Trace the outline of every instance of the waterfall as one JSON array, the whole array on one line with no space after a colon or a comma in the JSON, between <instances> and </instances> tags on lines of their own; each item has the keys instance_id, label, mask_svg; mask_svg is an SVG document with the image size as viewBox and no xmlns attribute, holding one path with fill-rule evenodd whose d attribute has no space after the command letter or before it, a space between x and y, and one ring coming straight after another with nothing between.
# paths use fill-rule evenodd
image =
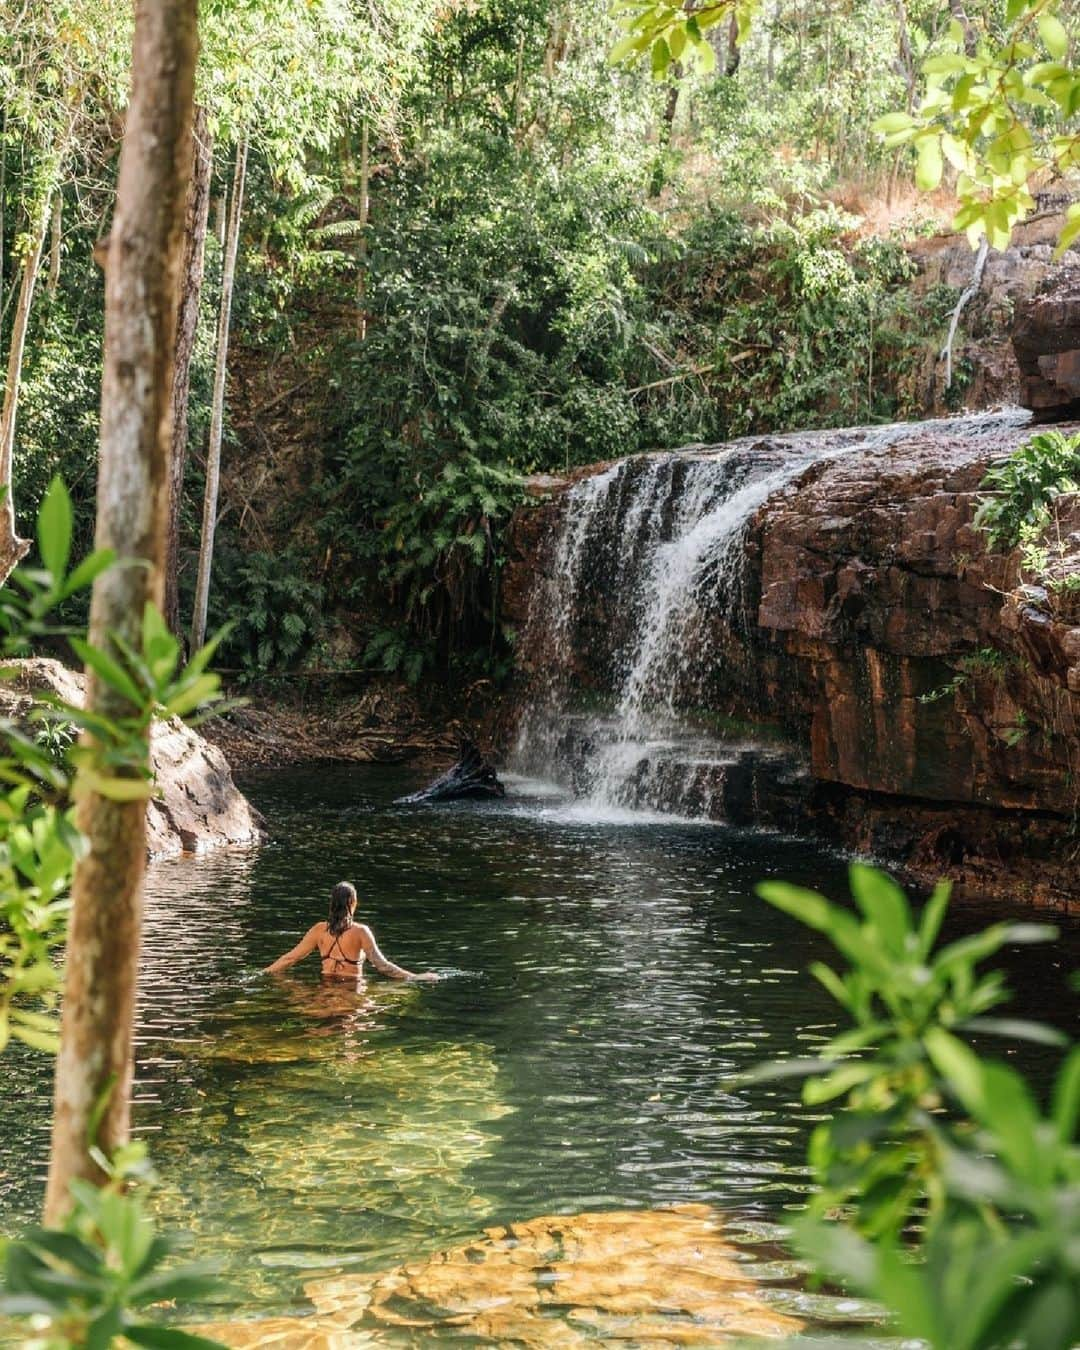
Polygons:
<instances>
[{"instance_id":1,"label":"waterfall","mask_svg":"<svg viewBox=\"0 0 1080 1350\"><path fill-rule=\"evenodd\" d=\"M532 595L519 658L532 677L511 766L524 774L558 782L595 811L643 809L710 818L727 816L733 797L753 797L758 773L797 774L791 754L738 726L719 726L708 710L708 684L718 665L737 658L738 637L754 617L746 612L745 542L753 515L770 497L792 486L813 464L858 450L881 450L936 426L931 422L743 439L722 445L634 456L579 481L567 490L548 568ZM951 435L976 436L1001 425L1001 416L978 415L936 423Z\"/></svg>"}]
</instances>

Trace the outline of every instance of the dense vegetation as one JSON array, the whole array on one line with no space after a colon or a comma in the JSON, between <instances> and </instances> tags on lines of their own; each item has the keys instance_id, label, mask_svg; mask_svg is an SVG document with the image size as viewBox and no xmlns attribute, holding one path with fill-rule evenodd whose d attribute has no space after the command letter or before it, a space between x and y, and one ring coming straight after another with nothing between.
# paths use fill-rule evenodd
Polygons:
<instances>
[{"instance_id":1,"label":"dense vegetation","mask_svg":"<svg viewBox=\"0 0 1080 1350\"><path fill-rule=\"evenodd\" d=\"M914 367L943 339L952 291L913 299L905 240L934 222L909 191L922 148L890 147L870 129L882 114L914 103L918 61L951 42L948 18L935 4L774 5L747 32L725 22L708 30L712 69L681 80L679 62L658 74L608 63L618 26L578 0L490 1L441 9L396 0L381 7L375 40L343 36L332 4L284 24L278 46L254 41L267 17L235 32L207 5L201 90L214 139L213 201L188 421L189 469L181 505L181 616L190 615L213 380L215 311L235 150L247 160L225 417L224 482L210 602L210 624L235 619L224 660L254 678L306 660L315 666L373 664L415 680L426 668L464 675L501 670L505 649L497 615L499 528L518 496L515 474L566 468L643 449L767 430L878 420L919 413ZM48 205L47 276L31 312L15 451L15 504L29 520L54 472L72 487L78 543L88 545L97 425L103 286L91 252L106 225L113 191L116 88L87 69L90 53L106 47L115 67L126 29L77 4L38 39L55 43L49 60L29 40L6 51L5 88L27 90L0 129L4 337L9 337L37 204ZM65 78L79 91L78 117L58 131L45 115L49 89ZM967 20L1001 36L1007 17L992 3L971 7Z\"/></svg>"}]
</instances>

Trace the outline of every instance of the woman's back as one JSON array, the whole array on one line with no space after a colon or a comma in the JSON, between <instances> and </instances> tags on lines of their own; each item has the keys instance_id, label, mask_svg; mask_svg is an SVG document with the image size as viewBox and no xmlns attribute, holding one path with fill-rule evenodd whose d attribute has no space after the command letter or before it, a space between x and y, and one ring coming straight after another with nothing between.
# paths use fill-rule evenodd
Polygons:
<instances>
[{"instance_id":1,"label":"woman's back","mask_svg":"<svg viewBox=\"0 0 1080 1350\"><path fill-rule=\"evenodd\" d=\"M338 933L333 933L326 921L318 926L322 931L316 934L316 944L322 964L322 975L349 978L354 978L361 973L365 955L360 926L350 921L347 927Z\"/></svg>"}]
</instances>

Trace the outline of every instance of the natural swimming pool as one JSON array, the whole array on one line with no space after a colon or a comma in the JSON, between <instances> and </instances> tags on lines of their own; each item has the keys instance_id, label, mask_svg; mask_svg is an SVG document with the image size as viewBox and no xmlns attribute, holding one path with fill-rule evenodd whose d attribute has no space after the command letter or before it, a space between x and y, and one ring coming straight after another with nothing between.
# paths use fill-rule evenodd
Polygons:
<instances>
[{"instance_id":1,"label":"natural swimming pool","mask_svg":"<svg viewBox=\"0 0 1080 1350\"><path fill-rule=\"evenodd\" d=\"M704 1203L726 1213L751 1246L760 1243L770 1299L782 1310L858 1315L855 1303L815 1304L772 1248L773 1228L805 1194L804 1145L812 1121L792 1083L733 1089L729 1077L767 1057L809 1053L835 1026L833 1006L804 968L827 951L817 938L753 897L753 883L773 875L844 895L844 864L812 845L765 834L628 814L597 819L522 783L505 803L416 809L391 804L423 776L403 769L319 766L260 775L244 785L270 820L273 838L264 848L163 862L151 868L139 1022L135 1120L162 1176L155 1206L167 1225L192 1232L198 1255L220 1258L232 1289L215 1316L305 1313L305 1282L342 1271L376 1271L465 1242L490 1225L550 1216ZM385 954L409 967L447 972L439 985L401 985L372 976L363 990L320 983L314 959L278 978L256 973L325 913L326 893L338 879L352 879ZM0 1229L8 1233L37 1215L44 1175L52 1065L17 1049L0 1060L3 1100ZM1018 996L1011 1010L1074 1028L1066 975L1080 964L1080 926L1073 921L1053 948L1021 948L1004 957ZM1002 915L1001 907L957 907L952 927L969 930ZM1016 1052L1029 1072L1046 1079L1054 1053L1026 1045Z\"/></svg>"}]
</instances>

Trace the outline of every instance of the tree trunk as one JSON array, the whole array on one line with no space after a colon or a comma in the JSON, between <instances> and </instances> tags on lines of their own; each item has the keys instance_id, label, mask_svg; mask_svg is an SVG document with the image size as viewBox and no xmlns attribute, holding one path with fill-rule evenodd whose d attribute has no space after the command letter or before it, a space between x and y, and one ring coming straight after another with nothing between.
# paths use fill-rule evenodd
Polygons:
<instances>
[{"instance_id":1,"label":"tree trunk","mask_svg":"<svg viewBox=\"0 0 1080 1350\"><path fill-rule=\"evenodd\" d=\"M365 115L362 120L361 145L359 224L360 228L359 243L359 258L357 292L357 336L362 341L366 339L367 328L366 295L369 214L370 210L370 164L369 119Z\"/></svg>"},{"instance_id":2,"label":"tree trunk","mask_svg":"<svg viewBox=\"0 0 1080 1350\"><path fill-rule=\"evenodd\" d=\"M738 71L741 61L741 51L738 44L738 21L737 16L733 7L729 22L727 37L727 57L724 72L726 77L733 78Z\"/></svg>"},{"instance_id":3,"label":"tree trunk","mask_svg":"<svg viewBox=\"0 0 1080 1350\"><path fill-rule=\"evenodd\" d=\"M197 43L197 0L137 0L135 19L132 84L106 268L105 332L96 545L115 549L123 564L109 569L94 582L89 633L94 644L107 647L116 632L137 647L144 604L161 602L172 426L171 404L179 274L187 185L191 164L190 136ZM145 801L116 802L91 791L78 802L77 823L88 839L88 854L75 868L45 1216L49 1224L61 1222L70 1204L69 1185L74 1178L102 1179L88 1149L94 1142L107 1154L128 1140L135 984L141 934L141 886L145 863ZM90 674L86 706L113 718L130 712L130 704ZM88 1139L98 1107L103 1107L94 1140Z\"/></svg>"},{"instance_id":4,"label":"tree trunk","mask_svg":"<svg viewBox=\"0 0 1080 1350\"><path fill-rule=\"evenodd\" d=\"M38 205L29 252L24 261L9 346L7 376L0 422L0 487L6 488L0 510L0 585L6 580L12 570L29 549L29 541L20 539L16 531L13 497L12 466L17 410L25 345L34 292L41 265L41 258L49 222L50 194L46 193Z\"/></svg>"},{"instance_id":5,"label":"tree trunk","mask_svg":"<svg viewBox=\"0 0 1080 1350\"><path fill-rule=\"evenodd\" d=\"M56 294L59 282L61 262L62 205L63 201L62 194L58 187L52 198L50 236L50 262L46 293L51 300Z\"/></svg>"},{"instance_id":6,"label":"tree trunk","mask_svg":"<svg viewBox=\"0 0 1080 1350\"><path fill-rule=\"evenodd\" d=\"M178 589L180 512L186 459L191 362L198 326L209 210L212 163L212 140L205 108L196 107L192 130L192 166L186 206L183 257L180 276L180 297L177 320L173 397L173 423L167 545L165 567L165 617L173 635L181 636Z\"/></svg>"},{"instance_id":7,"label":"tree trunk","mask_svg":"<svg viewBox=\"0 0 1080 1350\"><path fill-rule=\"evenodd\" d=\"M674 78L669 85L657 137L658 151L649 183L649 197L658 197L662 191L666 181L667 171L666 156L672 144L680 91L681 65L676 62L673 66Z\"/></svg>"},{"instance_id":8,"label":"tree trunk","mask_svg":"<svg viewBox=\"0 0 1080 1350\"><path fill-rule=\"evenodd\" d=\"M196 651L204 644L217 510L230 318L245 180L248 143L246 136L237 149L226 241L220 304L213 395L207 457L205 494L191 641L192 650Z\"/></svg>"},{"instance_id":9,"label":"tree trunk","mask_svg":"<svg viewBox=\"0 0 1080 1350\"><path fill-rule=\"evenodd\" d=\"M965 52L969 58L976 54L977 44L977 35L967 14L962 0L949 0L949 9L952 16L961 26L963 32Z\"/></svg>"}]
</instances>

